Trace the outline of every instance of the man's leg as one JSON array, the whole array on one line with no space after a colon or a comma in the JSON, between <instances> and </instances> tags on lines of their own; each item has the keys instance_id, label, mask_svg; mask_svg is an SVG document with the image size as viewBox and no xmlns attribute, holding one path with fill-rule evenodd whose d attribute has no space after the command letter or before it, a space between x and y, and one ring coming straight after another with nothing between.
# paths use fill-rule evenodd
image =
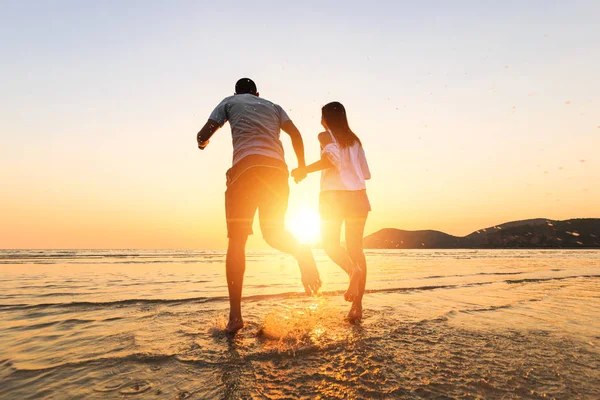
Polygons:
<instances>
[{"instance_id":1,"label":"man's leg","mask_svg":"<svg viewBox=\"0 0 600 400\"><path fill-rule=\"evenodd\" d=\"M241 302L243 282L245 270L245 247L248 236L243 234L234 236L229 238L226 260L226 275L229 295L230 309L229 321L226 330L232 334L243 327L243 322L241 310Z\"/></svg>"},{"instance_id":2,"label":"man's leg","mask_svg":"<svg viewBox=\"0 0 600 400\"><path fill-rule=\"evenodd\" d=\"M322 285L310 247L300 244L292 234L285 230L285 217L289 196L288 175L279 171L266 170L261 180L261 198L258 205L260 226L265 240L270 246L278 250L291 255L298 261L301 273L302 282L307 295L315 294Z\"/></svg>"},{"instance_id":3,"label":"man's leg","mask_svg":"<svg viewBox=\"0 0 600 400\"><path fill-rule=\"evenodd\" d=\"M251 170L239 176L237 180L228 187L225 195L225 199L228 239L228 246L226 260L226 276L228 288L230 305L230 313L227 331L233 333L242 328L243 324L241 309L241 302L243 282L245 270L245 247L248 236L252 233L253 218L257 208L257 199L255 192L251 190L254 177Z\"/></svg>"},{"instance_id":4,"label":"man's leg","mask_svg":"<svg viewBox=\"0 0 600 400\"><path fill-rule=\"evenodd\" d=\"M261 223L261 229L264 239L269 246L275 249L298 258L302 251L302 246L290 232L281 227L267 226L262 227ZM261 218L259 213L259 219Z\"/></svg>"},{"instance_id":5,"label":"man's leg","mask_svg":"<svg viewBox=\"0 0 600 400\"><path fill-rule=\"evenodd\" d=\"M301 280L307 295L316 294L321 286L321 282L319 273L316 267L316 263L309 247L305 245L301 245L292 234L282 228L266 227L261 228L265 241L273 248L293 256L298 262L301 274Z\"/></svg>"}]
</instances>

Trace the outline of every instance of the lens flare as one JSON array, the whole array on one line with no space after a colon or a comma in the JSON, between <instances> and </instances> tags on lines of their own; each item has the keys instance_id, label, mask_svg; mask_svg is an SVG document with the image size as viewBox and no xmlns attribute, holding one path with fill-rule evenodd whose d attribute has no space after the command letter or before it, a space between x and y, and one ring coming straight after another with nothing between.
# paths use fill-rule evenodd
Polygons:
<instances>
[{"instance_id":1,"label":"lens flare","mask_svg":"<svg viewBox=\"0 0 600 400\"><path fill-rule=\"evenodd\" d=\"M314 244L319 241L320 233L320 217L316 211L308 208L301 208L290 215L288 222L288 228L301 243L308 244Z\"/></svg>"}]
</instances>

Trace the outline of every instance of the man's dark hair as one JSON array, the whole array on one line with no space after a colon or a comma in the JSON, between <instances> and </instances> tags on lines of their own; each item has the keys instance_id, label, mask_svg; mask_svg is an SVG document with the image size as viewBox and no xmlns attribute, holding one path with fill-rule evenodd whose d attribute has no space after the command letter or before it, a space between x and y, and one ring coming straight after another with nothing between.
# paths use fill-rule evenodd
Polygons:
<instances>
[{"instance_id":1,"label":"man's dark hair","mask_svg":"<svg viewBox=\"0 0 600 400\"><path fill-rule=\"evenodd\" d=\"M238 80L235 86L235 93L238 94L250 94L257 95L257 88L255 82L248 78L243 78Z\"/></svg>"}]
</instances>

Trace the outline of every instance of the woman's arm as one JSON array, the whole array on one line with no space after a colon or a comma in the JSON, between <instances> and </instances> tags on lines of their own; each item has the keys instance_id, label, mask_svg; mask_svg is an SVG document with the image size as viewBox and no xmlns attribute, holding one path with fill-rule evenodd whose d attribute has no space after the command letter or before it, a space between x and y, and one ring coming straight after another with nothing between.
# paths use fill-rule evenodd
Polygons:
<instances>
[{"instance_id":1,"label":"woman's arm","mask_svg":"<svg viewBox=\"0 0 600 400\"><path fill-rule=\"evenodd\" d=\"M330 162L328 158L322 156L321 159L305 167L305 169L304 169L306 173L310 173L318 171L329 168L333 166L331 162Z\"/></svg>"},{"instance_id":2,"label":"woman's arm","mask_svg":"<svg viewBox=\"0 0 600 400\"><path fill-rule=\"evenodd\" d=\"M314 172L333 167L334 166L326 155L322 153L321 159L305 167L300 167L292 171L292 177L298 182L304 179L308 173ZM318 138L322 149L333 142L328 132L323 132L319 134Z\"/></svg>"},{"instance_id":3,"label":"woman's arm","mask_svg":"<svg viewBox=\"0 0 600 400\"><path fill-rule=\"evenodd\" d=\"M321 146L321 159L307 166L305 170L306 173L310 173L333 167L335 167L334 163L331 158L334 157L335 160L339 159L339 154L336 153L339 151L336 144L333 141L329 132L322 132L318 135L318 139ZM334 154L331 153L331 150L327 151L323 151L327 146L333 144L335 147Z\"/></svg>"},{"instance_id":4,"label":"woman's arm","mask_svg":"<svg viewBox=\"0 0 600 400\"><path fill-rule=\"evenodd\" d=\"M364 150L361 145L359 152L359 161L360 165L363 175L364 179L367 180L371 179L371 174Z\"/></svg>"}]
</instances>

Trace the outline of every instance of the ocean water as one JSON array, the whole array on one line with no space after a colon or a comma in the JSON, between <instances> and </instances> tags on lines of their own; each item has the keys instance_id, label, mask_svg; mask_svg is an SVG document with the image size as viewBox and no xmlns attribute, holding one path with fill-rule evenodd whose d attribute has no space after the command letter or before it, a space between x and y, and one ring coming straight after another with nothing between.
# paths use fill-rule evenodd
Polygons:
<instances>
[{"instance_id":1,"label":"ocean water","mask_svg":"<svg viewBox=\"0 0 600 400\"><path fill-rule=\"evenodd\" d=\"M243 306L246 327L234 337L224 334L228 305L223 252L111 250L102 251L0 250L0 399L86 399L147 398L151 399L326 398L371 398L600 399L600 251L525 250L367 251L368 277L363 323L353 325L343 321L350 305L342 300L348 277L320 251L314 251L324 283L320 297L303 296L297 265L290 257L271 251L248 253Z\"/></svg>"}]
</instances>

